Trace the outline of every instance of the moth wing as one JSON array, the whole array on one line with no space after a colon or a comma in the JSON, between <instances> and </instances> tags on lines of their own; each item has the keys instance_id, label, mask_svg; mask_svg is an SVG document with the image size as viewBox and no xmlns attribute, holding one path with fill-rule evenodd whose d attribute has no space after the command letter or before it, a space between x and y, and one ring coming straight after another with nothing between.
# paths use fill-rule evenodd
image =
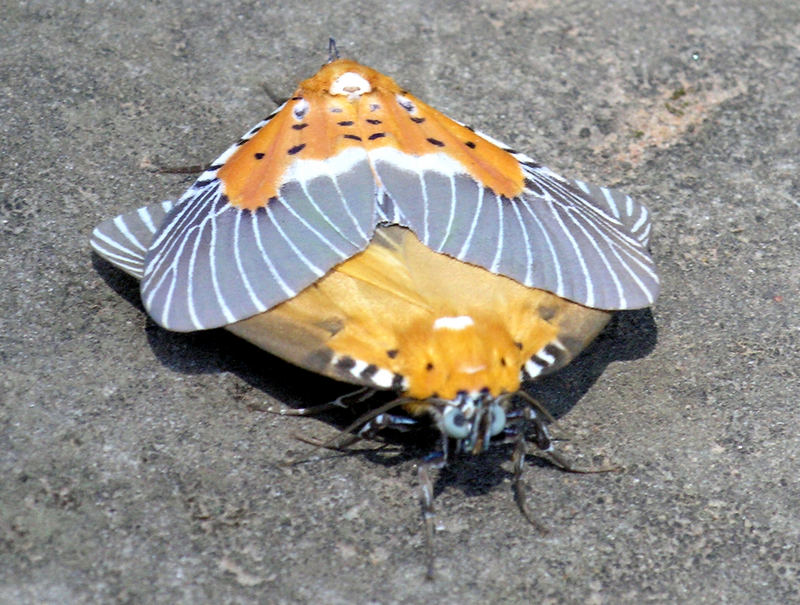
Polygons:
<instances>
[{"instance_id":1,"label":"moth wing","mask_svg":"<svg viewBox=\"0 0 800 605\"><path fill-rule=\"evenodd\" d=\"M93 230L90 240L90 245L98 255L135 278L142 280L146 252L158 228L168 213L175 205L175 201L165 201L134 210L103 222Z\"/></svg>"},{"instance_id":2,"label":"moth wing","mask_svg":"<svg viewBox=\"0 0 800 605\"><path fill-rule=\"evenodd\" d=\"M645 247L649 246L649 242L652 225L651 217L647 207L633 199L630 195L618 190L590 184L576 179L570 179L570 183L576 188L584 192L597 206L620 221L633 236Z\"/></svg>"},{"instance_id":3,"label":"moth wing","mask_svg":"<svg viewBox=\"0 0 800 605\"><path fill-rule=\"evenodd\" d=\"M294 155L303 145L297 137L308 136L291 127L297 126L296 106L285 106L256 126L224 153L194 183L165 218L146 255L141 290L145 308L157 323L170 330L189 331L223 326L264 311L292 297L327 273L332 267L366 247L375 226L375 182L363 148L353 147L338 154L334 160L304 159Z\"/></svg>"},{"instance_id":4,"label":"moth wing","mask_svg":"<svg viewBox=\"0 0 800 605\"><path fill-rule=\"evenodd\" d=\"M436 145L441 151L416 157L383 148L370 155L382 188L379 197L379 211L384 220L410 227L429 248L509 277L529 287L542 289L586 306L608 310L640 308L650 305L658 294L659 280L646 246L650 216L629 198L608 190L568 180L485 135L469 130L470 138L463 136L467 129L417 100L412 100L414 126L404 124L402 128L417 128L419 137ZM502 176L513 169L525 183L521 192L510 197L499 193L513 178Z\"/></svg>"},{"instance_id":5,"label":"moth wing","mask_svg":"<svg viewBox=\"0 0 800 605\"><path fill-rule=\"evenodd\" d=\"M377 386L374 377L358 378L350 370L332 365L334 353L329 345L332 338L341 332L349 320L351 326L347 334L347 340L358 340L363 348L355 350L370 358L383 357L386 351L374 343L391 342L392 320L382 321L387 308L397 311L388 317L397 317L399 303L408 309L419 309L424 303L417 294L403 254L406 230L400 227L384 227L376 230L372 243L365 251L339 266L321 281L307 288L296 297L267 311L224 327L235 334L271 353L308 370L356 384ZM137 279L142 277L146 252L160 224L175 205L175 201L166 201L129 212L103 222L94 229L90 241L91 247L103 258ZM361 321L352 322L354 317Z\"/></svg>"},{"instance_id":6,"label":"moth wing","mask_svg":"<svg viewBox=\"0 0 800 605\"><path fill-rule=\"evenodd\" d=\"M386 368L390 360L387 353L397 346L396 336L404 327L429 311L426 301L418 291L405 254L408 245L417 239L405 229L398 226L384 226L376 229L373 240L366 249L338 266L327 275L296 296L265 312L226 326L228 330L261 348L305 369L343 381L382 389L397 388L396 375Z\"/></svg>"},{"instance_id":7,"label":"moth wing","mask_svg":"<svg viewBox=\"0 0 800 605\"><path fill-rule=\"evenodd\" d=\"M415 291L424 294L426 305L448 312L478 317L487 315L500 318L529 361L524 367L528 380L550 373L566 365L591 342L609 321L611 313L570 302L545 290L525 287L515 280L491 274L484 268L455 260L451 257L433 252L425 246L408 229L399 229L397 236L402 238L402 257Z\"/></svg>"}]
</instances>

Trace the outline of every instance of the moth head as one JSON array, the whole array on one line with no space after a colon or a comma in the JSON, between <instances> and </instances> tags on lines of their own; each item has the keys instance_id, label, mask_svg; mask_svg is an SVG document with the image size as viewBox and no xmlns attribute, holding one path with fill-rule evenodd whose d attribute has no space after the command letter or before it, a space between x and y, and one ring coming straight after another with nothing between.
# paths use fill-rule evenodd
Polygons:
<instances>
[{"instance_id":1,"label":"moth head","mask_svg":"<svg viewBox=\"0 0 800 605\"><path fill-rule=\"evenodd\" d=\"M395 94L400 90L396 83L390 78L370 68L353 61L345 59L340 59L324 65L317 74L301 83L299 93L303 95L318 94L326 94L334 96L345 96L351 101L356 100L362 96L374 92L387 92Z\"/></svg>"},{"instance_id":2,"label":"moth head","mask_svg":"<svg viewBox=\"0 0 800 605\"><path fill-rule=\"evenodd\" d=\"M457 444L456 450L460 452L480 453L488 447L491 438L503 432L506 426L505 405L510 395L494 397L485 389L477 392L462 391L451 401L438 401L431 404L430 412L443 436L455 440Z\"/></svg>"}]
</instances>

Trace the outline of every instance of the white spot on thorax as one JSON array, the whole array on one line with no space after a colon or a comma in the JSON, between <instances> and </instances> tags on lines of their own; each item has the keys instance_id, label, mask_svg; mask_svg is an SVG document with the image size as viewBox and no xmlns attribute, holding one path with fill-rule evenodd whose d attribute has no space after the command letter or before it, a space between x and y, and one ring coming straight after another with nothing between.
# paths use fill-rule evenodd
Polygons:
<instances>
[{"instance_id":1,"label":"white spot on thorax","mask_svg":"<svg viewBox=\"0 0 800 605\"><path fill-rule=\"evenodd\" d=\"M454 317L441 317L436 319L433 324L433 329L436 330L442 329L457 330L461 330L474 325L473 319L469 316L458 316Z\"/></svg>"},{"instance_id":2,"label":"white spot on thorax","mask_svg":"<svg viewBox=\"0 0 800 605\"><path fill-rule=\"evenodd\" d=\"M352 72L346 72L337 78L331 85L329 91L333 95L345 95L352 100L364 94L371 92L372 88L368 81L359 74Z\"/></svg>"}]
</instances>

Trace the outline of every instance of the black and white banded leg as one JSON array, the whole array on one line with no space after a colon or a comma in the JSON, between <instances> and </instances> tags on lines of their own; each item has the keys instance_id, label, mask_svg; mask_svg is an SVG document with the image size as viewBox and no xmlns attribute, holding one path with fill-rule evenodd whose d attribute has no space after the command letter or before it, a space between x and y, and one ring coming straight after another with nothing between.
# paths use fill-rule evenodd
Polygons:
<instances>
[{"instance_id":1,"label":"black and white banded leg","mask_svg":"<svg viewBox=\"0 0 800 605\"><path fill-rule=\"evenodd\" d=\"M402 431L406 431L419 425L418 421L411 417L386 413L381 413L365 423L358 432L358 437L362 439L372 439L381 431L388 429Z\"/></svg>"},{"instance_id":2,"label":"black and white banded leg","mask_svg":"<svg viewBox=\"0 0 800 605\"><path fill-rule=\"evenodd\" d=\"M433 580L434 576L434 562L435 558L434 543L434 534L437 529L434 502L434 488L430 470L439 470L447 464L447 438L443 436L443 451L431 453L418 465L418 475L420 502L422 513L422 518L425 530L426 568L426 579Z\"/></svg>"}]
</instances>

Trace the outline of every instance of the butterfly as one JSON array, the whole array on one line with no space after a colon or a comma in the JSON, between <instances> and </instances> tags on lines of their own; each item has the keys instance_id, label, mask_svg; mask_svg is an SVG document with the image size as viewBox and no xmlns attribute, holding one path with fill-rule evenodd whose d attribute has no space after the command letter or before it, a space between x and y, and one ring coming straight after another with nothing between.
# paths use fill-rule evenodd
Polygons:
<instances>
[{"instance_id":1,"label":"butterfly","mask_svg":"<svg viewBox=\"0 0 800 605\"><path fill-rule=\"evenodd\" d=\"M149 315L167 330L190 331L222 327L293 364L336 379L377 390L396 391L398 398L362 417L352 428L354 439L431 423L441 435L438 449L419 466L421 501L430 545L434 507L429 469L444 466L452 453L481 453L493 443L514 442L515 489L519 492L527 439L557 460L543 410L526 398L520 384L564 367L604 328L614 310L642 308L654 303L660 283L648 249L651 224L649 211L622 192L565 178L489 136L449 118L399 87L391 78L358 63L333 56L314 76L300 83L293 95L210 164L178 201L146 206L102 223L92 232L91 245L99 255L140 280L142 300Z\"/></svg>"}]
</instances>

